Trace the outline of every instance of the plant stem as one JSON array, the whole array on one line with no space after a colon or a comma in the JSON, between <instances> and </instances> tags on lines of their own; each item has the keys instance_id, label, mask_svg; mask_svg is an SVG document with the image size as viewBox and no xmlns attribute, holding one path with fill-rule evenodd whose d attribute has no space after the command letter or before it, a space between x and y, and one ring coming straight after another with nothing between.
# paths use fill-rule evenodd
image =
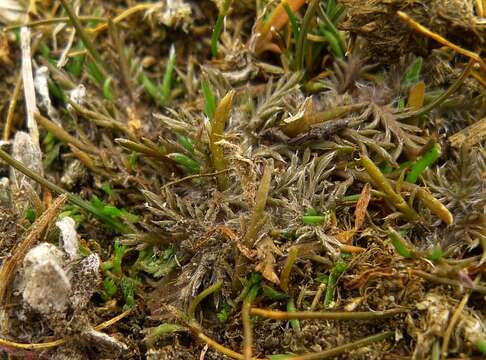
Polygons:
<instances>
[{"instance_id":1,"label":"plant stem","mask_svg":"<svg viewBox=\"0 0 486 360\"><path fill-rule=\"evenodd\" d=\"M287 312L270 310L258 308L252 308L250 313L253 315L276 320L290 320L294 319L303 320L308 320L312 319L317 320L341 320L345 321L362 320L373 320L386 318L395 316L395 315L407 312L407 309L393 309L384 311L356 312L333 312L329 311L317 312L310 311L292 312Z\"/></svg>"},{"instance_id":2,"label":"plant stem","mask_svg":"<svg viewBox=\"0 0 486 360\"><path fill-rule=\"evenodd\" d=\"M198 338L201 340L216 351L229 357L233 359L241 360L245 360L243 355L232 350L220 344L211 338L206 335L200 330L199 329L195 331Z\"/></svg>"},{"instance_id":3,"label":"plant stem","mask_svg":"<svg viewBox=\"0 0 486 360\"><path fill-rule=\"evenodd\" d=\"M448 285L467 288L472 290L472 291L481 293L486 295L486 286L482 285L478 285L474 284L471 286L462 282L461 282L447 278L441 277L431 274L425 272L420 270L412 270L411 273L418 276L430 281L446 285Z\"/></svg>"},{"instance_id":4,"label":"plant stem","mask_svg":"<svg viewBox=\"0 0 486 360\"><path fill-rule=\"evenodd\" d=\"M408 249L406 241L402 237L399 233L392 228L388 226L388 234L394 247L399 254L405 258L409 259L413 258L412 252Z\"/></svg>"},{"instance_id":5,"label":"plant stem","mask_svg":"<svg viewBox=\"0 0 486 360\"><path fill-rule=\"evenodd\" d=\"M427 168L433 164L440 158L441 154L441 148L439 144L435 144L435 145L413 164L406 178L407 182L415 184L422 172Z\"/></svg>"},{"instance_id":6,"label":"plant stem","mask_svg":"<svg viewBox=\"0 0 486 360\"><path fill-rule=\"evenodd\" d=\"M311 23L318 8L320 1L318 0L311 0L310 4L309 4L303 19L302 25L299 38L297 42L295 60L295 70L302 70L304 67L304 54L306 53L307 43L308 43L307 36Z\"/></svg>"},{"instance_id":7,"label":"plant stem","mask_svg":"<svg viewBox=\"0 0 486 360\"><path fill-rule=\"evenodd\" d=\"M221 11L218 16L217 19L211 38L211 53L213 58L217 58L218 48L218 41L221 33L223 29L224 21L225 18L229 11L232 1L233 0L224 0Z\"/></svg>"},{"instance_id":8,"label":"plant stem","mask_svg":"<svg viewBox=\"0 0 486 360\"><path fill-rule=\"evenodd\" d=\"M16 107L20 94L22 87L22 74L19 74L16 81L14 91L11 98L8 109L7 114L5 128L4 126L3 139L4 141L8 141L10 137Z\"/></svg>"},{"instance_id":9,"label":"plant stem","mask_svg":"<svg viewBox=\"0 0 486 360\"><path fill-rule=\"evenodd\" d=\"M144 10L148 10L156 7L161 5L158 3L141 3L126 9L121 13L111 20L116 24L136 13ZM94 28L88 30L88 32L96 34L97 33L107 29L109 24L106 22L101 24Z\"/></svg>"},{"instance_id":10,"label":"plant stem","mask_svg":"<svg viewBox=\"0 0 486 360\"><path fill-rule=\"evenodd\" d=\"M445 46L450 48L459 54L470 58L473 62L478 62L486 72L486 64L478 54L465 49L453 43L436 33L435 33L418 23L405 13L401 11L397 11L397 15L410 27L415 30Z\"/></svg>"},{"instance_id":11,"label":"plant stem","mask_svg":"<svg viewBox=\"0 0 486 360\"><path fill-rule=\"evenodd\" d=\"M67 132L61 127L56 124L45 117L38 113L35 113L34 116L38 123L48 131L52 133L57 139L66 144L70 144L78 148L83 151L94 154L98 153L98 149L92 145L88 145L82 142L78 139L74 137Z\"/></svg>"},{"instance_id":12,"label":"plant stem","mask_svg":"<svg viewBox=\"0 0 486 360\"><path fill-rule=\"evenodd\" d=\"M419 215L411 208L410 208L401 195L396 192L395 191L388 180L381 172L379 168L372 162L370 158L365 155L362 155L359 162L366 170L372 179L376 186L385 193L386 193L389 201L399 210L404 214L407 219L411 221L415 221L419 219Z\"/></svg>"},{"instance_id":13,"label":"plant stem","mask_svg":"<svg viewBox=\"0 0 486 360\"><path fill-rule=\"evenodd\" d=\"M248 224L248 228L245 235L243 239L243 244L249 248L253 247L257 233L263 225L261 220L264 219L264 212L267 201L268 195L270 189L272 172L273 172L273 165L267 164L265 167L263 175L256 196L255 195L256 203L253 212Z\"/></svg>"},{"instance_id":14,"label":"plant stem","mask_svg":"<svg viewBox=\"0 0 486 360\"><path fill-rule=\"evenodd\" d=\"M289 289L288 287L290 280L290 274L297 258L299 253L299 247L295 246L290 249L290 250L286 261L280 276L280 286L283 291L288 294Z\"/></svg>"},{"instance_id":15,"label":"plant stem","mask_svg":"<svg viewBox=\"0 0 486 360\"><path fill-rule=\"evenodd\" d=\"M290 323L294 331L299 332L301 331L300 323L299 319L292 319L291 318ZM292 298L290 298L287 303L287 312L291 313L295 313L296 311L296 309L294 301Z\"/></svg>"},{"instance_id":16,"label":"plant stem","mask_svg":"<svg viewBox=\"0 0 486 360\"><path fill-rule=\"evenodd\" d=\"M335 264L331 270L328 280L324 301L324 307L329 308L333 299L334 293L335 288L338 280L342 273L346 271L347 266L345 262L339 259Z\"/></svg>"},{"instance_id":17,"label":"plant stem","mask_svg":"<svg viewBox=\"0 0 486 360\"><path fill-rule=\"evenodd\" d=\"M222 284L222 281L218 281L206 289L196 296L194 298L189 307L188 311L188 315L190 318L194 318L196 309L200 302L213 293L217 291L221 288Z\"/></svg>"},{"instance_id":18,"label":"plant stem","mask_svg":"<svg viewBox=\"0 0 486 360\"><path fill-rule=\"evenodd\" d=\"M450 338L454 329L460 318L463 310L467 303L472 292L470 290L466 292L454 311L445 332L444 332L442 345L441 350L441 358L444 360L447 358L447 354L449 346ZM475 280L475 283L479 282L480 278L480 274Z\"/></svg>"},{"instance_id":19,"label":"plant stem","mask_svg":"<svg viewBox=\"0 0 486 360\"><path fill-rule=\"evenodd\" d=\"M226 160L224 156L224 148L219 144L217 142L223 139L224 131L227 122L230 116L233 104L235 93L232 89L220 102L215 111L214 117L211 123L210 146L214 170L217 172L223 172L227 167ZM228 179L225 173L218 174L218 184L221 191L225 190L228 186Z\"/></svg>"},{"instance_id":20,"label":"plant stem","mask_svg":"<svg viewBox=\"0 0 486 360\"><path fill-rule=\"evenodd\" d=\"M176 61L176 57L175 46L172 44L170 49L169 56L165 71L162 83L162 90L161 88L163 98L165 103L170 100L172 85L172 81L174 69Z\"/></svg>"},{"instance_id":21,"label":"plant stem","mask_svg":"<svg viewBox=\"0 0 486 360\"><path fill-rule=\"evenodd\" d=\"M254 284L251 288L243 302L241 313L243 329L243 352L244 360L251 360L252 356L252 347L253 343L252 326L250 316L250 311L252 302L256 297L258 293L260 286L259 284Z\"/></svg>"},{"instance_id":22,"label":"plant stem","mask_svg":"<svg viewBox=\"0 0 486 360\"><path fill-rule=\"evenodd\" d=\"M23 24L15 24L7 26L2 30L6 31L10 31L18 29L25 26L31 28L41 26L54 24L61 23L65 23L70 21L70 17L56 17L58 18L53 18L31 21L27 23ZM78 16L78 20L84 22L100 21L105 21L105 18L93 16Z\"/></svg>"}]
</instances>

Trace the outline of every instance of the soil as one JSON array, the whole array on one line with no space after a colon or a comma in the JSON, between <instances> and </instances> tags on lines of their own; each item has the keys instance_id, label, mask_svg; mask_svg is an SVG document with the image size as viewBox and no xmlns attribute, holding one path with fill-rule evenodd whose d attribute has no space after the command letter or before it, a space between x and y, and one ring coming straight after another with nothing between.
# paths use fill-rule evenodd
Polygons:
<instances>
[{"instance_id":1,"label":"soil","mask_svg":"<svg viewBox=\"0 0 486 360\"><path fill-rule=\"evenodd\" d=\"M292 0L283 1L179 0L157 2L80 0L40 1L6 0L0 3L0 250L0 357L7 359L328 359L478 359L486 357L486 149L486 1Z\"/></svg>"}]
</instances>

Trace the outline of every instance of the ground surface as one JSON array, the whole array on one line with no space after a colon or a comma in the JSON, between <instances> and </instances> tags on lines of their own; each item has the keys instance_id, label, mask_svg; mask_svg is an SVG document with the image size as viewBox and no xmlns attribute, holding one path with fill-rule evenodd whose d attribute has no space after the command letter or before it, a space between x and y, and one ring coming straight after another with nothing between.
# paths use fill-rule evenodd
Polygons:
<instances>
[{"instance_id":1,"label":"ground surface","mask_svg":"<svg viewBox=\"0 0 486 360\"><path fill-rule=\"evenodd\" d=\"M486 222L486 65L481 57L486 51L486 4L483 0L419 1L296 0L278 1L201 1L179 0L144 3L133 1L8 1L0 2L0 88L1 130L0 173L0 290L1 320L0 352L4 358L95 359L110 358L145 359L445 359L480 358L486 354L485 298Z\"/></svg>"}]
</instances>

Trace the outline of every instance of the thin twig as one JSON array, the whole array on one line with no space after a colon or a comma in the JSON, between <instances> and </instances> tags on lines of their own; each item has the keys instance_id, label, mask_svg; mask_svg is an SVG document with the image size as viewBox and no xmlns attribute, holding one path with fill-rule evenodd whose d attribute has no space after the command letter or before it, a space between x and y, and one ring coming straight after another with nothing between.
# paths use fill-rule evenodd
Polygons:
<instances>
[{"instance_id":1,"label":"thin twig","mask_svg":"<svg viewBox=\"0 0 486 360\"><path fill-rule=\"evenodd\" d=\"M321 312L306 311L298 312L289 312L269 310L258 308L252 308L250 314L254 315L277 320L293 320L291 319L306 320L310 319L319 320L373 320L391 317L399 314L409 312L405 309L393 309L384 311L368 312L329 312L331 311Z\"/></svg>"},{"instance_id":2,"label":"thin twig","mask_svg":"<svg viewBox=\"0 0 486 360\"><path fill-rule=\"evenodd\" d=\"M127 316L134 310L134 308L130 308L132 309L127 310L111 319L108 320L98 325L94 328L94 330L99 331L111 326Z\"/></svg>"},{"instance_id":3,"label":"thin twig","mask_svg":"<svg viewBox=\"0 0 486 360\"><path fill-rule=\"evenodd\" d=\"M486 87L486 79L482 77L479 73L473 70L471 70L470 73L470 75L476 79L485 89Z\"/></svg>"},{"instance_id":4,"label":"thin twig","mask_svg":"<svg viewBox=\"0 0 486 360\"><path fill-rule=\"evenodd\" d=\"M62 23L66 23L70 21L70 17L56 17L58 18L42 19L33 21L23 24L16 24L10 25L4 28L4 31L10 31L18 29L22 27L27 27L32 28L47 25ZM101 21L105 21L106 19L101 17L91 16L78 16L78 19L83 22Z\"/></svg>"},{"instance_id":5,"label":"thin twig","mask_svg":"<svg viewBox=\"0 0 486 360\"><path fill-rule=\"evenodd\" d=\"M451 42L440 35L430 30L424 26L413 20L410 16L405 13L401 11L397 11L397 15L411 28L432 39L462 55L474 60L480 64L484 71L486 71L486 64L478 54L465 49Z\"/></svg>"},{"instance_id":6,"label":"thin twig","mask_svg":"<svg viewBox=\"0 0 486 360\"><path fill-rule=\"evenodd\" d=\"M3 134L3 139L5 142L9 140L13 124L13 120L15 113L16 106L19 98L22 87L22 73L17 78L13 94L11 99L9 105L7 113L6 122Z\"/></svg>"},{"instance_id":7,"label":"thin twig","mask_svg":"<svg viewBox=\"0 0 486 360\"><path fill-rule=\"evenodd\" d=\"M138 4L132 7L125 10L117 16L111 20L116 24L118 23L134 14L141 11L150 9L158 7L160 7L160 3L145 3L141 4ZM105 30L109 27L107 22L99 25L93 29L89 29L88 32L93 33L97 33Z\"/></svg>"},{"instance_id":8,"label":"thin twig","mask_svg":"<svg viewBox=\"0 0 486 360\"><path fill-rule=\"evenodd\" d=\"M241 313L243 329L243 352L244 360L251 360L252 358L253 337L252 330L252 325L250 317L250 313L251 305L258 293L259 288L259 284L252 287L245 298L243 302Z\"/></svg>"},{"instance_id":9,"label":"thin twig","mask_svg":"<svg viewBox=\"0 0 486 360\"><path fill-rule=\"evenodd\" d=\"M420 270L410 270L411 274L413 274L433 282L442 284L466 288L471 290L474 292L478 292L482 294L486 294L486 286L474 284L472 285L447 278L441 277L431 274L425 272Z\"/></svg>"},{"instance_id":10,"label":"thin twig","mask_svg":"<svg viewBox=\"0 0 486 360\"><path fill-rule=\"evenodd\" d=\"M92 145L85 144L78 139L74 137L67 132L61 127L40 114L35 112L34 116L41 126L51 133L62 142L66 144L70 144L84 151L91 153L98 153L98 149Z\"/></svg>"},{"instance_id":11,"label":"thin twig","mask_svg":"<svg viewBox=\"0 0 486 360\"><path fill-rule=\"evenodd\" d=\"M466 304L470 296L471 292L472 291L468 291L463 297L461 301L458 305L454 311L453 315L450 320L446 330L444 333L441 351L441 359L445 360L447 357L447 353L449 345L450 337L454 328L457 323Z\"/></svg>"},{"instance_id":12,"label":"thin twig","mask_svg":"<svg viewBox=\"0 0 486 360\"><path fill-rule=\"evenodd\" d=\"M326 284L320 284L317 290L312 302L309 310L312 312L315 310L322 297L323 294L326 288Z\"/></svg>"},{"instance_id":13,"label":"thin twig","mask_svg":"<svg viewBox=\"0 0 486 360\"><path fill-rule=\"evenodd\" d=\"M200 302L213 293L217 291L221 288L222 284L222 281L217 281L212 285L204 290L199 294L195 296L192 302L189 307L188 311L188 315L190 318L194 318L196 309Z\"/></svg>"}]
</instances>

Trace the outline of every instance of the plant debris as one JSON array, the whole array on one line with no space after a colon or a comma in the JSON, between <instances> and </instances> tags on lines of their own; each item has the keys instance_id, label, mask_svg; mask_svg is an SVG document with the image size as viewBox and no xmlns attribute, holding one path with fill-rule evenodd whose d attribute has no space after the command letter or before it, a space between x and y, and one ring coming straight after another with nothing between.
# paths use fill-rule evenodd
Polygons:
<instances>
[{"instance_id":1,"label":"plant debris","mask_svg":"<svg viewBox=\"0 0 486 360\"><path fill-rule=\"evenodd\" d=\"M8 0L0 4L0 133L0 356L35 359L327 359L416 359L479 358L486 355L486 149L486 1L305 0L171 0L154 2L73 0L45 1Z\"/></svg>"}]
</instances>

